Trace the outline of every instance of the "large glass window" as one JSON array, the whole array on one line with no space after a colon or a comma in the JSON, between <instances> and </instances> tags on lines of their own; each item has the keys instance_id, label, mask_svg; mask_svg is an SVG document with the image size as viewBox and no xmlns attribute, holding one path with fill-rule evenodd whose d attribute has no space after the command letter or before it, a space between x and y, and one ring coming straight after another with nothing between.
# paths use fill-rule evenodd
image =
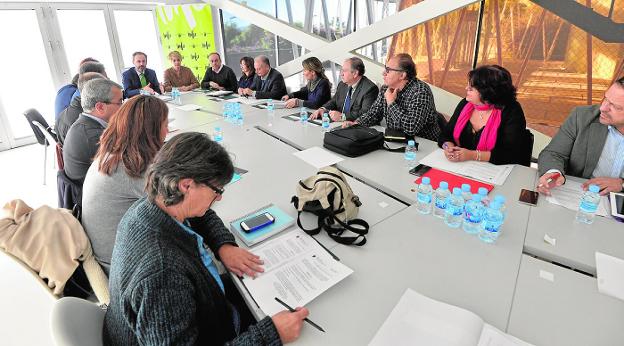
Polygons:
<instances>
[{"instance_id":1,"label":"large glass window","mask_svg":"<svg viewBox=\"0 0 624 346\"><path fill-rule=\"evenodd\" d=\"M78 72L79 62L86 57L92 57L103 63L110 78L116 81L121 79L116 75L108 33L103 10L57 10L57 16L71 73L72 76Z\"/></svg>"},{"instance_id":2,"label":"large glass window","mask_svg":"<svg viewBox=\"0 0 624 346\"><path fill-rule=\"evenodd\" d=\"M35 10L0 10L0 19L0 46L7 48L0 55L0 73L3 81L0 85L0 92L3 108L7 116L14 138L20 138L33 135L32 131L23 114L26 109L35 108L45 117L49 124L54 124L54 110L53 106L55 90Z\"/></svg>"},{"instance_id":3,"label":"large glass window","mask_svg":"<svg viewBox=\"0 0 624 346\"><path fill-rule=\"evenodd\" d=\"M147 67L155 71L159 79L162 83L163 67L160 48L157 39L159 36L156 30L154 19L154 15L152 11L115 10L114 12L118 35L125 68L133 67L132 58L132 54L137 51L141 51L147 54L148 58L147 63Z\"/></svg>"}]
</instances>

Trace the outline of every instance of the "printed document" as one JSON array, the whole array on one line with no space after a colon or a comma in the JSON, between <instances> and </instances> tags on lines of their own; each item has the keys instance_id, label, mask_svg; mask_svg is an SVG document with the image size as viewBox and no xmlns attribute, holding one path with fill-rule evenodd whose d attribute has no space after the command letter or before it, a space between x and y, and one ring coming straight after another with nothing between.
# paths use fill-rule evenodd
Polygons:
<instances>
[{"instance_id":1,"label":"printed document","mask_svg":"<svg viewBox=\"0 0 624 346\"><path fill-rule=\"evenodd\" d=\"M225 100L225 102L229 102L238 103L244 104L252 106L254 105L265 104L267 103L267 99L257 99L253 97L244 97L240 96L238 97L237 97Z\"/></svg>"},{"instance_id":2,"label":"printed document","mask_svg":"<svg viewBox=\"0 0 624 346\"><path fill-rule=\"evenodd\" d=\"M579 207L581 198L585 191L582 188L582 183L571 179L567 179L566 183L550 190L551 192L551 196L547 196L546 200L554 204L576 211ZM610 210L609 205L608 197L602 195L598 208L597 215L604 216L610 215L609 210Z\"/></svg>"},{"instance_id":3,"label":"printed document","mask_svg":"<svg viewBox=\"0 0 624 346\"><path fill-rule=\"evenodd\" d=\"M332 165L339 162L344 160L342 158L326 150L319 147L313 147L311 148L293 153L293 155L318 169L324 167Z\"/></svg>"},{"instance_id":4,"label":"printed document","mask_svg":"<svg viewBox=\"0 0 624 346\"><path fill-rule=\"evenodd\" d=\"M529 344L503 332L485 322L477 315L467 310L429 298L408 288L369 344L373 346L393 345L397 346L404 345L467 346L528 346Z\"/></svg>"},{"instance_id":5,"label":"printed document","mask_svg":"<svg viewBox=\"0 0 624 346\"><path fill-rule=\"evenodd\" d=\"M206 95L211 96L221 96L231 94L234 92L227 90L217 90L215 91L211 91L206 93Z\"/></svg>"},{"instance_id":6,"label":"printed document","mask_svg":"<svg viewBox=\"0 0 624 346\"><path fill-rule=\"evenodd\" d=\"M495 165L488 162L469 161L459 162L451 162L446 158L442 149L437 149L422 159L419 163L432 167L449 172L465 176L491 184L498 185L503 185L513 168L513 165Z\"/></svg>"},{"instance_id":7,"label":"printed document","mask_svg":"<svg viewBox=\"0 0 624 346\"><path fill-rule=\"evenodd\" d=\"M271 316L286 309L273 298L277 297L292 307L304 306L334 285L350 275L353 271L340 262L336 260L311 237L299 229L298 229L250 249L251 252L259 256L264 262L264 273L259 274L254 280L246 275L242 281L253 298L260 308L266 315Z\"/></svg>"},{"instance_id":8,"label":"printed document","mask_svg":"<svg viewBox=\"0 0 624 346\"><path fill-rule=\"evenodd\" d=\"M201 106L193 104L187 104L185 105L176 107L179 109L185 111L189 111L200 110L201 108Z\"/></svg>"}]
</instances>

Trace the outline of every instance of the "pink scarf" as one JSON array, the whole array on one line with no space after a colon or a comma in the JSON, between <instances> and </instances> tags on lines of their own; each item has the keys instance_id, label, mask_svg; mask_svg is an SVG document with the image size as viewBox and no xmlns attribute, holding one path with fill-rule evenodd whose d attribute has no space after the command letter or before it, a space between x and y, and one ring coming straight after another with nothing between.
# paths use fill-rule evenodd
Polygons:
<instances>
[{"instance_id":1,"label":"pink scarf","mask_svg":"<svg viewBox=\"0 0 624 346\"><path fill-rule=\"evenodd\" d=\"M494 148L497 138L497 132L501 122L501 110L489 104L479 105L477 106L470 102L469 102L463 107L453 131L453 136L456 144L461 145L459 138L461 133L471 117L472 113L475 108L480 111L493 109L492 110L491 114L482 132L477 146L477 150L484 151L490 151Z\"/></svg>"}]
</instances>

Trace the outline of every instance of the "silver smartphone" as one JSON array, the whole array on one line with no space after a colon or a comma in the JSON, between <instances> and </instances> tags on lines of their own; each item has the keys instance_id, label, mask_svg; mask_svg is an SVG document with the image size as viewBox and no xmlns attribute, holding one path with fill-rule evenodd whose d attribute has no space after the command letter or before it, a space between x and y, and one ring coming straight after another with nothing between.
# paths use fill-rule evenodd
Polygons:
<instances>
[{"instance_id":1,"label":"silver smartphone","mask_svg":"<svg viewBox=\"0 0 624 346\"><path fill-rule=\"evenodd\" d=\"M249 233L262 228L271 224L275 222L275 219L270 213L266 212L265 213L249 218L245 220L240 223L241 228L244 232Z\"/></svg>"}]
</instances>

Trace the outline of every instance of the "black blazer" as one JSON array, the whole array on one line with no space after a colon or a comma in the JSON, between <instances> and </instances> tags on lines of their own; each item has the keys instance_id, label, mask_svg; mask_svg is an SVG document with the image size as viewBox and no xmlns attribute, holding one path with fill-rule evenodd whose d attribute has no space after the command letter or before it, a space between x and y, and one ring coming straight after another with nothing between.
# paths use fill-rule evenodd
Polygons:
<instances>
[{"instance_id":1,"label":"black blazer","mask_svg":"<svg viewBox=\"0 0 624 346\"><path fill-rule=\"evenodd\" d=\"M72 100L70 104L65 110L61 112L55 124L55 130L57 134L57 138L59 143L63 146L66 137L69 130L74 123L79 117L83 110L81 103L81 96L77 96Z\"/></svg>"},{"instance_id":2,"label":"black blazer","mask_svg":"<svg viewBox=\"0 0 624 346\"><path fill-rule=\"evenodd\" d=\"M526 120L521 105L515 101L503 108L501 116L501 123L498 129L497 138L494 149L492 150L489 162L497 165L508 164L526 164L527 151L529 154L532 149L532 143L528 143L526 136ZM453 136L453 131L463 107L468 103L464 98L457 106L453 115L439 137L438 144L441 147L444 142L452 142L464 148L471 150L475 150L482 132L481 130L475 134L472 133L472 127L468 121L460 136L460 143L455 143Z\"/></svg>"},{"instance_id":3,"label":"black blazer","mask_svg":"<svg viewBox=\"0 0 624 346\"><path fill-rule=\"evenodd\" d=\"M97 121L81 114L71 127L67 134L63 148L64 169L67 177L81 185L84 179L99 146L100 135L104 132L105 127Z\"/></svg>"},{"instance_id":4,"label":"black blazer","mask_svg":"<svg viewBox=\"0 0 624 346\"><path fill-rule=\"evenodd\" d=\"M351 98L351 104L350 111L345 114L347 120L353 121L366 112L376 100L379 90L376 84L371 81L365 76L363 76L353 94ZM341 112L343 111L344 103L349 87L342 81L338 84L336 92L332 98L322 106L324 108L329 111L336 110Z\"/></svg>"},{"instance_id":5,"label":"black blazer","mask_svg":"<svg viewBox=\"0 0 624 346\"><path fill-rule=\"evenodd\" d=\"M287 94L286 88L285 84L284 79L281 73L273 68L271 68L269 72L263 88L262 85L262 81L260 76L256 74L253 81L251 89L257 92L255 96L258 99L267 99L269 98L277 100L281 99L281 97Z\"/></svg>"}]
</instances>

